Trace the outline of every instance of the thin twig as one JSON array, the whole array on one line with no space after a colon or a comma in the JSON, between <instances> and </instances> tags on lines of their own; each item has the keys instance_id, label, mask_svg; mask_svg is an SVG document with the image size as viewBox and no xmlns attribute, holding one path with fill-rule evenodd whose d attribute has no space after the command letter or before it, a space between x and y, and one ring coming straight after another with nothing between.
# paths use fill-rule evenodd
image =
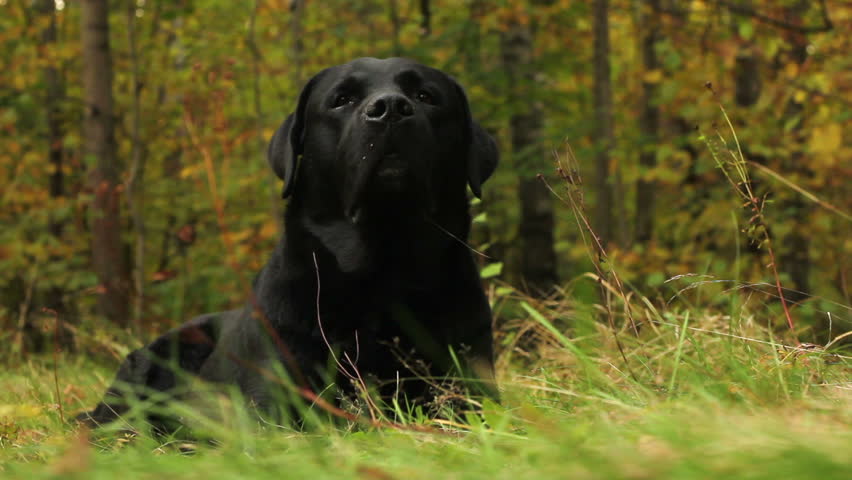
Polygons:
<instances>
[{"instance_id":1,"label":"thin twig","mask_svg":"<svg viewBox=\"0 0 852 480\"><path fill-rule=\"evenodd\" d=\"M542 174L538 174L539 179L551 193L564 203L570 206L578 223L582 222L581 234L586 244L584 232L588 232L592 238L596 247L597 261L592 258L599 279L603 279L605 275L601 266L601 262L606 260L606 252L599 238L590 224L582 209L569 190L568 201L562 198L550 185ZM602 301L610 328L612 332L617 348L632 379L638 383L638 378L629 363L617 330L612 309L606 298L606 293L599 281L599 287L603 293ZM578 188L582 181L573 174L567 174L557 156L557 172L566 183L569 189L573 187ZM638 329L633 318L628 301L624 293L622 285L616 274L612 271L612 277L616 284L625 303L625 307L629 321L636 335L638 336ZM569 161L573 156L569 146ZM571 168L571 172L576 171Z\"/></svg>"},{"instance_id":2,"label":"thin twig","mask_svg":"<svg viewBox=\"0 0 852 480\"><path fill-rule=\"evenodd\" d=\"M354 362L344 350L343 355L352 368L352 373L341 363L334 351L333 347L327 338L322 324L320 310L320 301L321 285L318 264L315 252L312 252L313 260L315 268L317 285L316 306L316 311L317 323L323 340L338 369L338 371L357 384L361 390L368 405L368 409L373 420L376 420L376 413L380 410L370 396L366 383L357 367L357 360L360 354L357 330L355 331L356 349L356 358Z\"/></svg>"},{"instance_id":3,"label":"thin twig","mask_svg":"<svg viewBox=\"0 0 852 480\"><path fill-rule=\"evenodd\" d=\"M53 351L53 375L56 399L61 422L64 424L65 422L62 397L58 382L58 357L60 349L60 339L61 323L59 315L55 310L46 307L42 307L42 312L50 315L54 317L54 337L53 342L54 346Z\"/></svg>"},{"instance_id":4,"label":"thin twig","mask_svg":"<svg viewBox=\"0 0 852 480\"><path fill-rule=\"evenodd\" d=\"M794 183L779 173L766 166L754 161L747 160L748 164L756 168L762 172L784 184L814 203L840 216L846 220L852 222L852 214L847 213L830 203L821 199L816 195Z\"/></svg>"},{"instance_id":5,"label":"thin twig","mask_svg":"<svg viewBox=\"0 0 852 480\"><path fill-rule=\"evenodd\" d=\"M426 220L444 233L464 246L472 252L484 258L489 259L493 258L484 253L475 249L470 245L463 240L458 237L447 230L439 224L427 217Z\"/></svg>"},{"instance_id":6,"label":"thin twig","mask_svg":"<svg viewBox=\"0 0 852 480\"><path fill-rule=\"evenodd\" d=\"M338 368L338 370L352 380L355 380L355 375L348 371L340 362L332 346L326 336L322 323L320 311L320 303L321 285L318 264L315 252L312 252L313 262L315 267L317 287L316 300L316 318L321 337L334 361Z\"/></svg>"},{"instance_id":7,"label":"thin twig","mask_svg":"<svg viewBox=\"0 0 852 480\"><path fill-rule=\"evenodd\" d=\"M775 281L775 285L784 313L788 326L792 334L796 336L794 324L782 286L775 254L763 212L765 202L757 197L753 191L746 161L734 127L721 101L717 98L716 93L711 83L707 82L705 86L712 94L724 118L735 143L735 149L730 148L719 130L714 128L716 136L730 157L731 161L725 161L723 157L725 152L719 152L705 134L701 137L708 146L712 156L737 194L745 199L752 212L752 216L749 220L749 224L753 227L754 234L761 237L760 245L765 245L770 261L771 270ZM729 173L728 169L733 169L737 176L735 181Z\"/></svg>"},{"instance_id":8,"label":"thin twig","mask_svg":"<svg viewBox=\"0 0 852 480\"><path fill-rule=\"evenodd\" d=\"M331 404L309 388L302 387L294 389L298 395L316 405L323 410L336 417L353 422L378 428L391 428L396 430L445 435L452 435L452 432L437 429L426 426L413 424L402 424L395 422L372 419L349 412ZM229 352L224 352L228 358L244 367L255 371L274 383L289 388L293 387L283 382L280 377L267 369L246 360Z\"/></svg>"}]
</instances>

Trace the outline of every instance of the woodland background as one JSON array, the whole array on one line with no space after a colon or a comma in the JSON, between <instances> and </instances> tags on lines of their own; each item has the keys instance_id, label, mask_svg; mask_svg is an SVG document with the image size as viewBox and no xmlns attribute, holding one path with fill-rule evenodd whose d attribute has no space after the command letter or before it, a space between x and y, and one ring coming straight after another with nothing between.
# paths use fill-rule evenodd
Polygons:
<instances>
[{"instance_id":1,"label":"woodland background","mask_svg":"<svg viewBox=\"0 0 852 480\"><path fill-rule=\"evenodd\" d=\"M77 333L113 325L138 331L160 331L195 314L238 306L280 233L280 186L264 159L268 138L292 109L302 84L319 69L361 56L406 56L449 72L466 87L475 117L498 138L503 159L476 208L473 247L486 252L483 275L491 285L512 285L537 297L561 294L579 303L599 303L597 285L584 275L595 267L572 211L546 187L539 173L561 197L567 191L555 161L575 157L587 214L608 253L606 268L616 269L629 288L660 304L697 281L704 305L725 307L731 288L750 293L770 311L767 323L785 324L772 293L774 283L764 245L754 244L744 232L765 227L771 236L780 277L799 325L820 338L832 321L836 332L850 326L850 277L852 245L852 149L848 129L852 115L852 2L841 0L532 0L516 1L384 0L380 1L232 0L0 0L0 341L14 352L39 350L54 333L72 347ZM723 149L714 132L730 137L719 103L726 109L749 165L766 220L756 227L714 160L713 151Z\"/></svg>"}]
</instances>

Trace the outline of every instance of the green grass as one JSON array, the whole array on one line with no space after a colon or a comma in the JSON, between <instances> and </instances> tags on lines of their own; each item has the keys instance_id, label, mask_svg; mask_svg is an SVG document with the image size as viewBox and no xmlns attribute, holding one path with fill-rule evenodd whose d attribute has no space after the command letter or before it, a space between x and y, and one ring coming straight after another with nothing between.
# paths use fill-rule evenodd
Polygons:
<instances>
[{"instance_id":1,"label":"green grass","mask_svg":"<svg viewBox=\"0 0 852 480\"><path fill-rule=\"evenodd\" d=\"M699 310L649 312L638 338L625 329L618 334L629 366L625 364L609 328L562 300L547 302L504 298L499 302L505 325L500 331L499 377L505 400L501 406L485 405L486 427L471 414L466 425L449 427L418 415L409 421L432 426L435 434L339 424L322 426L308 433L238 421L208 426L217 443L197 442L186 455L185 442L142 434L131 438L116 432L83 432L60 420L52 356L31 357L24 363L9 363L0 374L0 478L204 478L390 479L647 478L849 478L852 467L852 360L840 352L795 353L776 344L777 339L744 308L735 319ZM83 356L61 355L56 373L64 418L94 404L115 368L94 364Z\"/></svg>"}]
</instances>

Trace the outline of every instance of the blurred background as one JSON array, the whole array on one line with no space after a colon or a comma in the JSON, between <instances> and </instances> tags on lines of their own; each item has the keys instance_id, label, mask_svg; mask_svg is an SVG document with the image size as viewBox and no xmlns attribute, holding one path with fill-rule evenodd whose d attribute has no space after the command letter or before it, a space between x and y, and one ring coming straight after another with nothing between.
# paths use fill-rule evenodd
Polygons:
<instances>
[{"instance_id":1,"label":"blurred background","mask_svg":"<svg viewBox=\"0 0 852 480\"><path fill-rule=\"evenodd\" d=\"M295 105L301 86L320 69L361 56L406 56L450 73L466 87L474 117L498 138L503 159L476 210L472 246L488 254L480 261L493 298L512 292L585 306L601 302L598 284L585 273L602 268L566 197L581 198L583 211L608 254L603 271L616 270L628 291L661 306L674 297L724 312L734 295L765 313L762 322L784 326L763 234L770 236L779 277L805 340L850 328L852 223L852 146L848 133L852 112L852 2L841 0L456 0L254 0L0 0L0 340L14 354L40 350L56 335L69 349L108 326L138 332L159 331L197 314L239 306L281 232L281 186L265 163L267 140ZM718 157L737 151L735 131L764 217L759 223L717 165ZM558 162L579 183L570 186L557 171ZM498 323L511 317L511 309L498 310Z\"/></svg>"}]
</instances>

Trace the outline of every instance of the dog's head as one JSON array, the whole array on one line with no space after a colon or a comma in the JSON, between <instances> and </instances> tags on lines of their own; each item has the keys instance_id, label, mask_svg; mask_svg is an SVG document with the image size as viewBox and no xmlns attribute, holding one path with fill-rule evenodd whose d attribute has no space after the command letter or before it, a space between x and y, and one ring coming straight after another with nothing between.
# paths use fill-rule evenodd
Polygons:
<instances>
[{"instance_id":1,"label":"dog's head","mask_svg":"<svg viewBox=\"0 0 852 480\"><path fill-rule=\"evenodd\" d=\"M405 59L395 58L388 59L362 58L322 71L310 80L301 93L296 111L290 115L273 136L268 151L269 162L277 175L285 182L283 197L303 195L302 191L323 192L324 198L335 197L340 211L355 222L363 210L383 210L395 205L402 205L410 212L412 208L433 209L437 198L463 195L467 183L478 198L482 185L496 167L498 155L494 140L472 119L466 95L458 83L442 72Z\"/></svg>"}]
</instances>

